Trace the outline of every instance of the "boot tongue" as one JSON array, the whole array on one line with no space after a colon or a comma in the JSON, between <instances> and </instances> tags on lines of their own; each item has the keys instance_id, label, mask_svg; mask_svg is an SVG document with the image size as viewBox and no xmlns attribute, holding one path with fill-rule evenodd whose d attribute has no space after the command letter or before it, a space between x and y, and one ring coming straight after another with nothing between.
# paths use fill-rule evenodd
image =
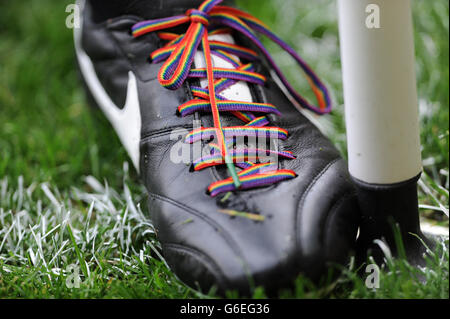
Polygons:
<instances>
[{"instance_id":1,"label":"boot tongue","mask_svg":"<svg viewBox=\"0 0 450 319\"><path fill-rule=\"evenodd\" d=\"M113 18L125 15L132 15L140 17L147 20L154 19L164 18L172 16L184 14L189 9L196 9L202 4L203 0L136 0L132 1L118 0L85 0L93 8L93 17L95 22L101 22L111 18Z\"/></svg>"},{"instance_id":2,"label":"boot tongue","mask_svg":"<svg viewBox=\"0 0 450 319\"><path fill-rule=\"evenodd\" d=\"M184 14L188 9L196 9L205 1L203 0L140 0L138 1L132 1L126 5L125 14L137 15L145 19L154 19L163 18L171 16Z\"/></svg>"},{"instance_id":3,"label":"boot tongue","mask_svg":"<svg viewBox=\"0 0 450 319\"><path fill-rule=\"evenodd\" d=\"M123 5L127 8L125 14L130 14L139 16L145 19L154 19L163 18L176 15L181 15L185 13L188 9L196 9L206 0L138 0L136 1L130 1L129 4ZM233 4L233 0L225 0L218 5L226 5L230 6Z\"/></svg>"}]
</instances>

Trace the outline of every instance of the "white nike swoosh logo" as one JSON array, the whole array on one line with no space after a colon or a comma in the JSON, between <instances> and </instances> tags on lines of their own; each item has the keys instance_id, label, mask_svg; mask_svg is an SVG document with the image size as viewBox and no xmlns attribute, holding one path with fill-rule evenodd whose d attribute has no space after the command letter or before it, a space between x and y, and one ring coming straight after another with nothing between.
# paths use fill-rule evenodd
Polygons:
<instances>
[{"instance_id":1,"label":"white nike swoosh logo","mask_svg":"<svg viewBox=\"0 0 450 319\"><path fill-rule=\"evenodd\" d=\"M112 125L129 155L136 169L139 171L139 159L140 153L139 148L141 129L141 118L137 84L136 77L132 71L129 72L129 76L126 101L125 106L121 109L112 101L99 80L92 62L90 58L82 48L81 43L82 28L74 28L74 34L75 50L81 72L86 83L96 102ZM81 0L80 3L80 9L83 5ZM83 25L81 20L81 26Z\"/></svg>"}]
</instances>

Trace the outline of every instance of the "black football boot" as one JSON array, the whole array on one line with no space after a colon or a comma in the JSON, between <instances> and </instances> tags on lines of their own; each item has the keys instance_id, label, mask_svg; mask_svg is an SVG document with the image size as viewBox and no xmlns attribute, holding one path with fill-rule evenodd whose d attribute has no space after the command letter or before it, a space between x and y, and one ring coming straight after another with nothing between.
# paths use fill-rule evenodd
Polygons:
<instances>
[{"instance_id":1,"label":"black football boot","mask_svg":"<svg viewBox=\"0 0 450 319\"><path fill-rule=\"evenodd\" d=\"M225 21L243 21L256 28L245 16L233 19L234 11L218 7L216 3L203 4L198 0L160 0L124 1L113 15L102 11L100 1L78 1L82 11L82 27L75 30L75 45L79 68L89 93L114 127L149 193L149 211L163 249L163 255L170 267L183 282L206 291L214 285L222 292L231 288L247 294L255 286L264 286L269 292L290 286L300 274L317 282L337 265L346 265L355 244L360 215L354 189L348 175L346 163L333 145L294 104L291 93L272 72L272 66L257 45ZM208 30L210 50L206 49L204 37L194 51L194 61L190 66L189 76L182 78L177 87L162 83L160 70L175 50L166 52L162 49L193 41L185 35L190 26L193 36L203 28ZM234 134L245 137L243 126L254 127L258 141L267 135L264 127L277 128L265 143L269 164L263 165L260 158L241 158L237 148L232 148ZM219 80L225 76L225 89L217 82L215 103L220 115L221 129L217 124L209 83ZM145 21L179 16L172 26L162 30L147 31L159 23ZM226 109L225 101L245 101L244 105L232 104L233 109ZM211 67L221 68L223 72L212 73L216 78L211 81ZM234 69L249 71L226 74L223 69ZM243 143L244 147L254 148L247 136ZM217 161L209 166L207 157L216 156ZM189 134L194 129L203 132L200 137ZM235 131L226 131L229 126L240 127ZM207 105L191 104L193 100ZM248 157L252 151L243 151ZM323 85L314 79L316 86ZM200 151L200 161L195 150Z\"/></svg>"}]
</instances>

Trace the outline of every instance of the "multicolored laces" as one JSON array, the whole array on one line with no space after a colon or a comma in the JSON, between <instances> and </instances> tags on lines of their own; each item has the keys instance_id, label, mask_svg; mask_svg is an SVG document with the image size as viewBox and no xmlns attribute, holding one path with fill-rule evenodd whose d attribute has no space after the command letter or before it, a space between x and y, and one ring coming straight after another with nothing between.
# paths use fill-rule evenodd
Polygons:
<instances>
[{"instance_id":1,"label":"multicolored laces","mask_svg":"<svg viewBox=\"0 0 450 319\"><path fill-rule=\"evenodd\" d=\"M154 64L164 61L157 78L163 87L173 90L180 88L187 78L207 78L208 87L191 86L194 99L179 106L178 110L182 117L198 112L212 112L214 127L196 129L187 135L186 142L192 143L213 138L218 143L209 143L211 154L200 158L194 161L194 169L199 170L216 165L227 165L230 177L211 184L207 190L211 196L239 189L249 189L272 184L296 177L294 170L278 169L278 164L272 162L262 163L258 160L258 154L267 154L289 159L296 158L291 152L252 148L238 149L230 147L236 137L274 137L282 140L287 138L288 131L277 127L271 127L267 114L281 115L273 104L227 100L218 94L240 81L261 85L265 85L266 77L255 72L252 62L259 59L257 52L237 45L219 41L210 40L209 36L216 34L224 34L236 31L244 35L255 44L291 95L301 106L318 114L324 114L331 111L331 102L327 89L311 69L294 50L269 30L265 24L251 15L231 7L217 5L223 0L206 0L196 9L189 10L183 15L140 22L133 26L132 31L134 38L149 33L172 28L183 24L190 23L186 33L182 34L167 32L158 32L159 39L168 41L166 45L150 54ZM255 33L262 33L289 53L303 70L317 100L318 106L312 105L291 86L282 72ZM228 112L244 122L243 126L223 127L219 112ZM191 68L195 53L200 49L203 53L206 63L206 68ZM212 55L219 57L233 65L234 69L213 67Z\"/></svg>"}]
</instances>

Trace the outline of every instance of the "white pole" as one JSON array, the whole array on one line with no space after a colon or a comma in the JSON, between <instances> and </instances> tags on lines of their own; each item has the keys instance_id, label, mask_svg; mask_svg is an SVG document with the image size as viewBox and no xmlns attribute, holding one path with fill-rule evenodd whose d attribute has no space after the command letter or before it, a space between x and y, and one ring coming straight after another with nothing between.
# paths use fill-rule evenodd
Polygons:
<instances>
[{"instance_id":1,"label":"white pole","mask_svg":"<svg viewBox=\"0 0 450 319\"><path fill-rule=\"evenodd\" d=\"M347 131L349 170L354 179L362 214L357 258L364 262L366 253L371 251L372 256L381 263L384 255L374 243L374 239L383 239L395 253L398 247L393 230L394 224L399 226L404 247L409 260L414 263L423 264L424 245L412 234L416 234L430 244L420 231L417 191L417 180L422 169L421 160L415 68L413 32L410 0L339 0L339 20L343 74L345 112Z\"/></svg>"},{"instance_id":2,"label":"white pole","mask_svg":"<svg viewBox=\"0 0 450 319\"><path fill-rule=\"evenodd\" d=\"M413 31L410 0L339 0L339 20L344 90L344 96L348 145L349 171L353 177L363 182L371 184L392 184L406 181L421 173L421 161L414 53Z\"/></svg>"}]
</instances>

